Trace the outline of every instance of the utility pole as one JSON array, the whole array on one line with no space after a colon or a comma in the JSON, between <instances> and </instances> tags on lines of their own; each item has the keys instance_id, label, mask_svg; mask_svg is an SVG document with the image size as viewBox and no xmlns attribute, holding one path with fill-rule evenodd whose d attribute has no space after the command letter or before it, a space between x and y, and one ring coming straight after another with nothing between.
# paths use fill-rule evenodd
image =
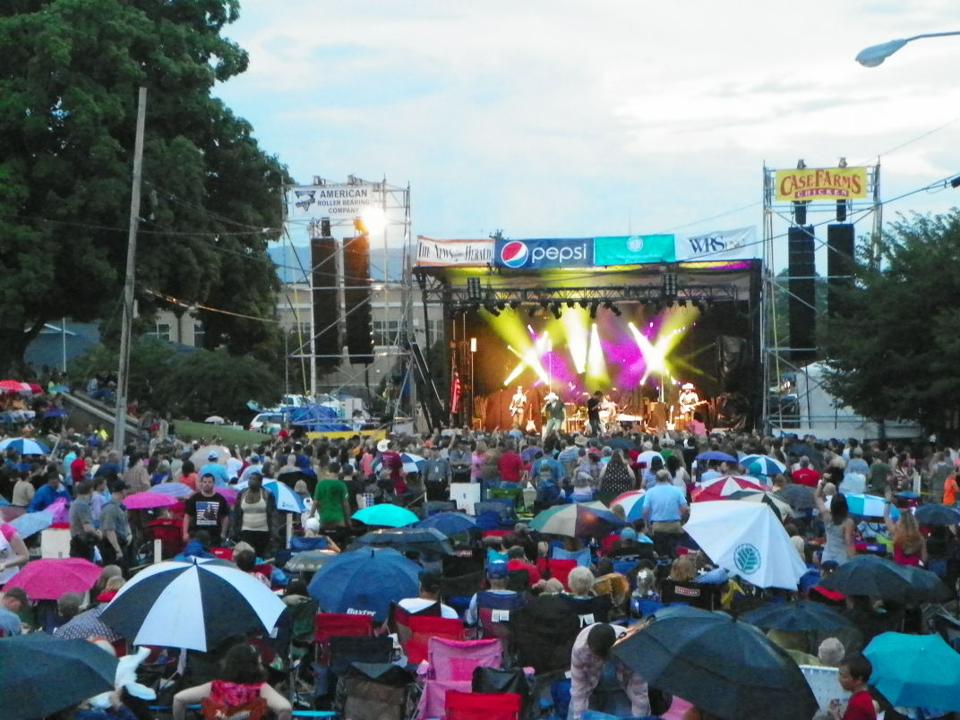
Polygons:
<instances>
[{"instance_id":1,"label":"utility pole","mask_svg":"<svg viewBox=\"0 0 960 720\"><path fill-rule=\"evenodd\" d=\"M147 91L146 87L140 87L139 92L133 170L127 256L122 309L122 319L116 405L116 412L114 428L114 448L122 453L124 447L130 351L133 320L136 247L141 198L142 163L145 125L145 114Z\"/></svg>"}]
</instances>

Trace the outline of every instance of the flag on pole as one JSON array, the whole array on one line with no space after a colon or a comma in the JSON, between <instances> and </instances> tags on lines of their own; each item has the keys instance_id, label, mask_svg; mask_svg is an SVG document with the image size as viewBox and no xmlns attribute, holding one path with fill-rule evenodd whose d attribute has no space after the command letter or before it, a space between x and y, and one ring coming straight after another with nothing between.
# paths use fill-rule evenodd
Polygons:
<instances>
[{"instance_id":1,"label":"flag on pole","mask_svg":"<svg viewBox=\"0 0 960 720\"><path fill-rule=\"evenodd\" d=\"M453 370L451 385L450 410L450 414L454 415L458 414L459 410L461 395L461 384L459 374L456 370Z\"/></svg>"}]
</instances>

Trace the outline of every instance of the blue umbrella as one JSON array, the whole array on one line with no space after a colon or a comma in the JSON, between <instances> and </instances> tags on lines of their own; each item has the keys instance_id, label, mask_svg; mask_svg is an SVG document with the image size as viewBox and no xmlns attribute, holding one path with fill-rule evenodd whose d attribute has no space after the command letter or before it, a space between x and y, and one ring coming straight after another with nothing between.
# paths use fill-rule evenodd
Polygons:
<instances>
[{"instance_id":1,"label":"blue umbrella","mask_svg":"<svg viewBox=\"0 0 960 720\"><path fill-rule=\"evenodd\" d=\"M273 495L276 502L277 510L282 512L299 513L303 513L305 509L302 498L293 490L285 484L274 479L268 479L264 478L262 487ZM235 488L238 492L247 489L249 483L244 481L236 484Z\"/></svg>"},{"instance_id":2,"label":"blue umbrella","mask_svg":"<svg viewBox=\"0 0 960 720\"><path fill-rule=\"evenodd\" d=\"M48 455L50 451L44 444L30 438L13 438L0 441L0 451L4 451L12 450L22 455Z\"/></svg>"},{"instance_id":3,"label":"blue umbrella","mask_svg":"<svg viewBox=\"0 0 960 720\"><path fill-rule=\"evenodd\" d=\"M462 513L454 512L441 512L433 515L417 523L417 527L424 528L433 528L448 536L469 532L477 528L476 522L468 516Z\"/></svg>"},{"instance_id":4,"label":"blue umbrella","mask_svg":"<svg viewBox=\"0 0 960 720\"><path fill-rule=\"evenodd\" d=\"M15 528L20 536L25 539L42 531L48 528L53 524L54 518L52 513L45 511L39 511L22 515L12 520L9 524Z\"/></svg>"},{"instance_id":5,"label":"blue umbrella","mask_svg":"<svg viewBox=\"0 0 960 720\"><path fill-rule=\"evenodd\" d=\"M369 532L359 537L354 544L379 547L394 547L401 551L416 551L451 555L455 554L445 534L434 528L407 527L409 528L395 528L381 529Z\"/></svg>"},{"instance_id":6,"label":"blue umbrella","mask_svg":"<svg viewBox=\"0 0 960 720\"><path fill-rule=\"evenodd\" d=\"M195 491L185 484L180 482L165 482L152 486L148 492L165 495L176 498L186 498L191 496Z\"/></svg>"},{"instance_id":7,"label":"blue umbrella","mask_svg":"<svg viewBox=\"0 0 960 720\"><path fill-rule=\"evenodd\" d=\"M847 501L849 514L860 517L884 517L885 500L881 497L872 495L850 493L845 495ZM895 506L891 506L891 518L895 520L899 519L900 512Z\"/></svg>"},{"instance_id":8,"label":"blue umbrella","mask_svg":"<svg viewBox=\"0 0 960 720\"><path fill-rule=\"evenodd\" d=\"M369 526L398 527L413 525L419 521L418 516L410 510L388 503L382 503L359 510L353 514L352 518Z\"/></svg>"},{"instance_id":9,"label":"blue umbrella","mask_svg":"<svg viewBox=\"0 0 960 720\"><path fill-rule=\"evenodd\" d=\"M930 716L938 716L951 711L960 711L960 655L954 650L937 634L923 635L910 635L888 632L874 638L863 651L873 666L870 682L891 704L897 707L926 709L934 711Z\"/></svg>"},{"instance_id":10,"label":"blue umbrella","mask_svg":"<svg viewBox=\"0 0 960 720\"><path fill-rule=\"evenodd\" d=\"M786 466L778 460L765 455L747 455L739 462L747 470L748 474L755 475L772 476L786 472Z\"/></svg>"},{"instance_id":11,"label":"blue umbrella","mask_svg":"<svg viewBox=\"0 0 960 720\"><path fill-rule=\"evenodd\" d=\"M916 508L915 513L916 520L920 525L933 526L937 525L948 526L956 525L960 524L960 511L954 508L938 504L925 504Z\"/></svg>"},{"instance_id":12,"label":"blue umbrella","mask_svg":"<svg viewBox=\"0 0 960 720\"><path fill-rule=\"evenodd\" d=\"M1 496L0 497L0 507L5 507L10 506L10 502Z\"/></svg>"},{"instance_id":13,"label":"blue umbrella","mask_svg":"<svg viewBox=\"0 0 960 720\"><path fill-rule=\"evenodd\" d=\"M383 622L388 616L391 604L404 598L416 596L419 589L419 566L392 549L376 549L370 548L343 553L325 564L315 575L308 588L310 596L317 600L323 612L373 615L376 622Z\"/></svg>"},{"instance_id":14,"label":"blue umbrella","mask_svg":"<svg viewBox=\"0 0 960 720\"><path fill-rule=\"evenodd\" d=\"M701 462L718 461L732 463L739 463L738 458L722 452L716 451L707 451L696 456L696 460Z\"/></svg>"}]
</instances>

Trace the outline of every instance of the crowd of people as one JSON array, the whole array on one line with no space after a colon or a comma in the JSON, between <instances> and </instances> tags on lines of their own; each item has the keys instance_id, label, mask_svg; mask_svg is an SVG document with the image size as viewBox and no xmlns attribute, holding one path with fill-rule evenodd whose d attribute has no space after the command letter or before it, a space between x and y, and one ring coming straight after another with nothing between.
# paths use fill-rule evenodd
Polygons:
<instances>
[{"instance_id":1,"label":"crowd of people","mask_svg":"<svg viewBox=\"0 0 960 720\"><path fill-rule=\"evenodd\" d=\"M31 629L77 638L129 577L151 559L144 549L160 527L173 529L164 542L165 556L212 557L218 547L232 546L232 561L296 603L306 599L305 578L282 569L292 540L318 538L336 552L368 529L352 518L357 510L385 502L412 508L422 516L450 507L451 484L479 484L481 502L502 499L529 516L561 504L603 502L624 524L604 537L550 537L531 531L528 520L485 507L476 519L480 530L457 539L453 558L411 554L422 566L419 595L398 601L403 610L461 620L480 637L501 637L514 661L560 678L569 673L569 717L579 720L605 696L606 707L648 716L662 704L641 676L611 662L610 649L683 588L713 577L696 596L703 606L739 613L775 595L807 597L836 606L851 620L851 631L812 639L771 631L771 639L804 663L839 667L840 686L853 693L848 706L827 711L837 718L870 718L889 703L868 692L869 662L859 653L872 638L890 629L924 630L914 609L860 597L842 597L821 588L821 579L864 551L888 554L897 564L930 568L955 590L960 576L960 550L955 527L920 528L908 507L923 498L956 507L959 452L951 447L736 435L701 438L683 433L650 436L620 432L597 436L453 430L411 437L312 439L288 428L253 448L182 442L158 425L151 437L120 452L107 448L96 430L56 442L57 456L31 457L8 452L0 469L0 496L27 514L57 507L67 513L71 554L104 565L104 577L85 597L68 594L55 603L35 603L18 588L3 592L0 637ZM718 568L684 533L683 526L698 492L722 478L751 472L738 461L752 454L765 455L783 468L753 478L785 498L791 485L807 488L810 500L780 517L809 573L795 592L760 590ZM284 718L293 707L266 679L293 697L298 680L263 669L280 649L235 640L203 658L192 652L179 680L186 689L172 699L173 717L183 718L186 706L210 696L221 706L258 704ZM10 523L0 524L0 586L36 556L39 535L23 538ZM124 507L127 496L176 482L190 489L181 506L144 513ZM287 524L264 482L273 479L290 488L301 499L303 510ZM867 492L885 499L884 516L864 519L850 511L846 495ZM617 497L634 490L645 490L643 516L629 520ZM479 570L480 587L455 601L450 579L469 576ZM712 718L710 707L689 708L683 718ZM556 560L574 560L575 568L558 571ZM709 452L726 454L726 460L697 458ZM144 705L132 704L135 715L149 717ZM274 574L262 574L264 559Z\"/></svg>"}]
</instances>

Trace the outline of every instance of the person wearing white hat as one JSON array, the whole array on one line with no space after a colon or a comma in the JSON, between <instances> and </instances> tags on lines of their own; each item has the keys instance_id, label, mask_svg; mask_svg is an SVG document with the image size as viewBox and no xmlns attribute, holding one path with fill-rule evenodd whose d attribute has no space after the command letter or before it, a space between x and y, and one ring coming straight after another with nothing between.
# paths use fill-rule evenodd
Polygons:
<instances>
[{"instance_id":1,"label":"person wearing white hat","mask_svg":"<svg viewBox=\"0 0 960 720\"><path fill-rule=\"evenodd\" d=\"M693 384L688 382L681 385L681 392L679 396L679 404L681 413L687 421L691 420L695 409L701 402Z\"/></svg>"},{"instance_id":2,"label":"person wearing white hat","mask_svg":"<svg viewBox=\"0 0 960 720\"><path fill-rule=\"evenodd\" d=\"M553 392L549 392L545 398L545 404L542 411L544 420L542 431L542 438L545 442L550 435L558 433L562 430L565 419L565 406L558 396Z\"/></svg>"}]
</instances>

